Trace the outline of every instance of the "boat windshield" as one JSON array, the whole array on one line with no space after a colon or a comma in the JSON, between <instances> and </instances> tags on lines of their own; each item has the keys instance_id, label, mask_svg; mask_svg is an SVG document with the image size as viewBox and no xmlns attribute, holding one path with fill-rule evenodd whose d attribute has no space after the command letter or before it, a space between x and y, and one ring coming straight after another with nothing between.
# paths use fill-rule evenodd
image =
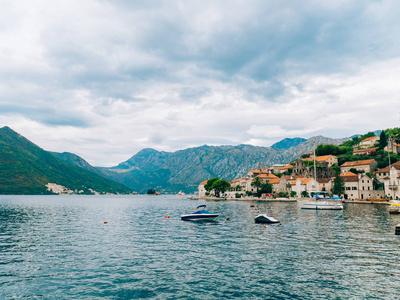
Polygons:
<instances>
[{"instance_id":1,"label":"boat windshield","mask_svg":"<svg viewBox=\"0 0 400 300\"><path fill-rule=\"evenodd\" d=\"M310 194L311 197L314 198L320 199L323 198L329 198L329 193L325 191L311 191Z\"/></svg>"},{"instance_id":2,"label":"boat windshield","mask_svg":"<svg viewBox=\"0 0 400 300\"><path fill-rule=\"evenodd\" d=\"M206 206L207 205L199 205L196 209L195 211L200 211L205 210Z\"/></svg>"}]
</instances>

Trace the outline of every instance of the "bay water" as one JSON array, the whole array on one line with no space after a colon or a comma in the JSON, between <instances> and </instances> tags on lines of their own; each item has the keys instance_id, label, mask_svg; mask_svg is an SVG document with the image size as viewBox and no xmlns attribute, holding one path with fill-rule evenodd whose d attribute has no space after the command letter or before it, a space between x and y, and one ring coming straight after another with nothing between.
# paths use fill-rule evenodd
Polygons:
<instances>
[{"instance_id":1,"label":"bay water","mask_svg":"<svg viewBox=\"0 0 400 300\"><path fill-rule=\"evenodd\" d=\"M183 196L0 196L0 299L267 299L400 299L400 236L394 235L394 226L400 222L400 215L389 215L387 206L367 204L345 204L343 211L323 211L301 210L296 202L205 201L191 200ZM180 215L193 212L197 205L205 203L209 211L221 214L216 220L199 222L181 221ZM265 213L280 220L281 224L264 225L253 222L258 213Z\"/></svg>"}]
</instances>

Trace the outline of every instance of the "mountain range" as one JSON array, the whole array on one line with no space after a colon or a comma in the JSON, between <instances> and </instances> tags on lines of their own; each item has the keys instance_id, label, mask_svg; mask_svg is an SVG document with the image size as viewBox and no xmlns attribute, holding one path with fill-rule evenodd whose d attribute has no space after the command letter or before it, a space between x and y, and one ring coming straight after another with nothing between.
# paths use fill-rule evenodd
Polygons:
<instances>
[{"instance_id":1,"label":"mountain range","mask_svg":"<svg viewBox=\"0 0 400 300\"><path fill-rule=\"evenodd\" d=\"M53 182L72 188L82 181L81 185L94 186L94 182L102 182L99 178L106 180L108 184L119 184L120 192L132 190L142 193L150 189L156 189L162 192L173 193L180 191L188 193L196 191L199 183L213 177L217 177L230 180L245 176L249 170L259 166L266 167L273 164L284 164L289 163L302 155L313 151L316 144L330 144L339 145L348 139L333 139L321 136L313 137L307 140L299 138L285 139L269 147L263 147L248 145L226 146L202 146L171 152L158 151L150 148L143 149L126 161L121 163L117 166L109 168L93 167L82 158L72 153L62 153L48 152L40 148L13 131L8 127L0 128L0 149L2 156L0 163L0 181L8 177L9 181L2 181L0 191L12 191L14 186L29 186L42 187L48 182ZM4 159L2 154L8 151L22 154ZM30 159L41 165L32 169ZM74 181L69 175L66 179L62 174L73 174ZM84 172L84 176L79 177L77 173ZM104 185L101 191L105 192L107 189ZM115 186L112 190L117 191ZM25 193L30 191L26 188Z\"/></svg>"}]
</instances>

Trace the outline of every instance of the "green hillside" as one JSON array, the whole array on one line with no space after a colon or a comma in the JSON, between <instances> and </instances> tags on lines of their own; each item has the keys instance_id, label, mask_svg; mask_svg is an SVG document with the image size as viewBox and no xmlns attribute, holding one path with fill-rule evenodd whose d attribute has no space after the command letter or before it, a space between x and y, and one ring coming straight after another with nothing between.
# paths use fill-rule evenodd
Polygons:
<instances>
[{"instance_id":1,"label":"green hillside","mask_svg":"<svg viewBox=\"0 0 400 300\"><path fill-rule=\"evenodd\" d=\"M387 140L390 134L396 143L400 143L400 128L395 128L391 129L387 129L382 132L380 136L380 141L373 146L378 148L374 151L373 151L368 155L353 155L353 147L355 147L364 139L370 137L375 136L376 133L370 132L361 136L354 137L338 146L330 145L319 145L316 149L316 156L333 155L337 156L339 166L346 162L361 160L374 159L377 163L377 168L380 169L389 166L389 158L390 160L390 164L400 161L400 156L394 153L390 153L390 158L386 151L384 151L384 148L387 144Z\"/></svg>"},{"instance_id":2,"label":"green hillside","mask_svg":"<svg viewBox=\"0 0 400 300\"><path fill-rule=\"evenodd\" d=\"M132 191L129 188L121 184L105 178L79 167L70 165L34 144L8 127L0 128L0 194L42 194L47 193L45 185L50 182L64 186L72 190L82 191L86 194L91 194L90 189L102 193L128 193Z\"/></svg>"}]
</instances>

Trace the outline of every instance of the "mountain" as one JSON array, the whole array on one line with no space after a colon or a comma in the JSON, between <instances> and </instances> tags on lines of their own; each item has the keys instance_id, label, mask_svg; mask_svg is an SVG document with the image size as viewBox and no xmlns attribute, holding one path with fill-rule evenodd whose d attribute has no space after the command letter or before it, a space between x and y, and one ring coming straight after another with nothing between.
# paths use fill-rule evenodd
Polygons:
<instances>
[{"instance_id":1,"label":"mountain","mask_svg":"<svg viewBox=\"0 0 400 300\"><path fill-rule=\"evenodd\" d=\"M294 147L306 141L306 139L302 138L286 138L282 140L281 141L274 144L270 147L276 150L286 150L290 148Z\"/></svg>"},{"instance_id":2,"label":"mountain","mask_svg":"<svg viewBox=\"0 0 400 300\"><path fill-rule=\"evenodd\" d=\"M98 192L107 193L128 193L132 190L122 184L100 176L88 170L80 167L74 166L65 162L39 147L8 127L0 128L0 194L39 194L48 193L45 186L48 183L55 183L66 187L72 190L81 190L85 193L91 193L90 189Z\"/></svg>"},{"instance_id":3,"label":"mountain","mask_svg":"<svg viewBox=\"0 0 400 300\"><path fill-rule=\"evenodd\" d=\"M298 145L282 151L267 147L261 147L248 145L228 146L203 146L177 151L172 153L168 152L162 152L152 149L144 149L139 152L128 160L115 167L107 169L116 173L120 176L120 182L139 192L144 192L150 189L155 188L162 192L176 192L180 190L187 192L191 192L196 191L199 183L213 177L217 177L230 180L245 176L251 168L257 168L259 164L264 168L275 163L288 163L300 157L302 154L312 152L315 145L322 144L331 144L338 145L348 139L332 139L320 136L309 139Z\"/></svg>"}]
</instances>

